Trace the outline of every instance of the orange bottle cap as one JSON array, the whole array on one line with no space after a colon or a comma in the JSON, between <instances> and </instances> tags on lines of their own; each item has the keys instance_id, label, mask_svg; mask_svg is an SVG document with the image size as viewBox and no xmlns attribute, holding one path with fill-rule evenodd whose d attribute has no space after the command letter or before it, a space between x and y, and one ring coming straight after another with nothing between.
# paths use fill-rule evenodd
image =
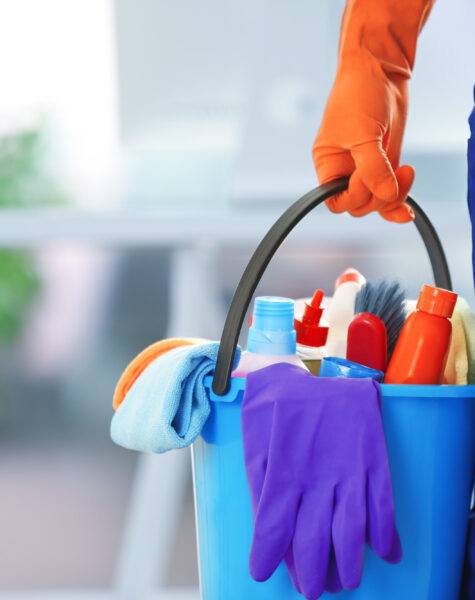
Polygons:
<instances>
[{"instance_id":1,"label":"orange bottle cap","mask_svg":"<svg viewBox=\"0 0 475 600\"><path fill-rule=\"evenodd\" d=\"M424 285L420 293L417 305L417 309L438 316L448 318L452 316L457 300L458 295L455 293L447 290L426 285Z\"/></svg>"}]
</instances>

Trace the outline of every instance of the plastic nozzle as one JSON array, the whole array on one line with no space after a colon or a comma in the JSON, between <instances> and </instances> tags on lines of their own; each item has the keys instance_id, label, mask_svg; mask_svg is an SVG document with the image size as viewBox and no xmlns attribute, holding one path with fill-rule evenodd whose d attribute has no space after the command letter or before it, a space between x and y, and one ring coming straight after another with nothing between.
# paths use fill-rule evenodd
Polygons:
<instances>
[{"instance_id":1,"label":"plastic nozzle","mask_svg":"<svg viewBox=\"0 0 475 600\"><path fill-rule=\"evenodd\" d=\"M310 303L306 303L303 315L301 319L294 319L294 325L297 337L297 343L307 346L316 347L320 347L325 346L327 340L329 328L328 324L321 320L323 309L321 305L324 295L323 290L316 290Z\"/></svg>"}]
</instances>

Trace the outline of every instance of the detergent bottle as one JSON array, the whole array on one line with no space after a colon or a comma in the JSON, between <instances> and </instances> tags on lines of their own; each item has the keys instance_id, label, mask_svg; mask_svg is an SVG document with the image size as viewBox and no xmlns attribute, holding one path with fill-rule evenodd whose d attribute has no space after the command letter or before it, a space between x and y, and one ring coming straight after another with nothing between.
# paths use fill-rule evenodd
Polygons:
<instances>
[{"instance_id":1,"label":"detergent bottle","mask_svg":"<svg viewBox=\"0 0 475 600\"><path fill-rule=\"evenodd\" d=\"M449 319L453 313L457 299L457 294L446 290L425 285L420 294L417 305L417 310L408 317L402 329L386 372L384 382L390 384L437 384L441 383L448 355L452 329L452 325Z\"/></svg>"},{"instance_id":2,"label":"detergent bottle","mask_svg":"<svg viewBox=\"0 0 475 600\"><path fill-rule=\"evenodd\" d=\"M306 369L305 365L296 353L296 332L294 328L294 301L288 298L268 296L255 298L252 322L248 336L247 350L243 353L238 366L232 374L236 377L245 377L249 373L276 363L290 363Z\"/></svg>"},{"instance_id":3,"label":"detergent bottle","mask_svg":"<svg viewBox=\"0 0 475 600\"><path fill-rule=\"evenodd\" d=\"M318 375L322 358L327 357L327 351L325 347L327 339L329 327L327 323L322 319L323 309L322 304L324 293L322 290L316 290L313 297L310 302L306 302L302 316L294 319L294 324L296 332L297 348L297 355L301 359L312 374Z\"/></svg>"},{"instance_id":4,"label":"detergent bottle","mask_svg":"<svg viewBox=\"0 0 475 600\"><path fill-rule=\"evenodd\" d=\"M327 349L328 355L342 358L346 358L348 328L355 314L355 299L358 292L367 281L360 272L353 268L349 268L343 272L336 281L334 294L329 306L324 315L329 325L329 330L327 342Z\"/></svg>"}]
</instances>

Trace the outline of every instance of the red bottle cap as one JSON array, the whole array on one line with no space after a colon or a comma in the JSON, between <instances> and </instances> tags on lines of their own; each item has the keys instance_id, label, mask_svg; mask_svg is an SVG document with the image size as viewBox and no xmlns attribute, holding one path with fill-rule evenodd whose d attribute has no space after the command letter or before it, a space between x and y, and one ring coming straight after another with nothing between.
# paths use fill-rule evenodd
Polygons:
<instances>
[{"instance_id":1,"label":"red bottle cap","mask_svg":"<svg viewBox=\"0 0 475 600\"><path fill-rule=\"evenodd\" d=\"M335 283L334 291L336 291L342 284L350 281L362 284L363 286L366 282L365 277L357 270L353 268L348 268L339 276Z\"/></svg>"},{"instance_id":2,"label":"red bottle cap","mask_svg":"<svg viewBox=\"0 0 475 600\"><path fill-rule=\"evenodd\" d=\"M452 316L457 300L457 294L447 290L426 285L424 285L420 293L417 305L417 309L438 316L448 318Z\"/></svg>"},{"instance_id":3,"label":"red bottle cap","mask_svg":"<svg viewBox=\"0 0 475 600\"><path fill-rule=\"evenodd\" d=\"M316 290L310 304L306 303L303 315L301 319L294 319L294 325L296 332L297 343L300 344L313 347L320 347L325 345L327 341L329 326L320 324L323 308L320 306L324 296L323 290Z\"/></svg>"}]
</instances>

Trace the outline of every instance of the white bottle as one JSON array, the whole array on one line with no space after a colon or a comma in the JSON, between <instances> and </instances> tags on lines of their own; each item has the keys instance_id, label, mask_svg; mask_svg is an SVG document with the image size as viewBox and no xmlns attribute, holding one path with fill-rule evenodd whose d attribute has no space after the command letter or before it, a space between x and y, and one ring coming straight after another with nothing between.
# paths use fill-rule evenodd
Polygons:
<instances>
[{"instance_id":1,"label":"white bottle","mask_svg":"<svg viewBox=\"0 0 475 600\"><path fill-rule=\"evenodd\" d=\"M254 304L253 321L249 331L247 349L242 355L239 365L232 374L235 377L245 377L249 373L277 363L290 363L307 370L304 364L298 357L296 353L296 333L294 327L294 303L291 299L279 297L257 297Z\"/></svg>"},{"instance_id":2,"label":"white bottle","mask_svg":"<svg viewBox=\"0 0 475 600\"><path fill-rule=\"evenodd\" d=\"M329 332L326 347L328 356L346 358L348 328L355 314L355 299L357 294L366 281L365 277L355 269L350 268L345 271L337 280L335 284L335 292L328 308L324 314L324 318L329 324Z\"/></svg>"}]
</instances>

